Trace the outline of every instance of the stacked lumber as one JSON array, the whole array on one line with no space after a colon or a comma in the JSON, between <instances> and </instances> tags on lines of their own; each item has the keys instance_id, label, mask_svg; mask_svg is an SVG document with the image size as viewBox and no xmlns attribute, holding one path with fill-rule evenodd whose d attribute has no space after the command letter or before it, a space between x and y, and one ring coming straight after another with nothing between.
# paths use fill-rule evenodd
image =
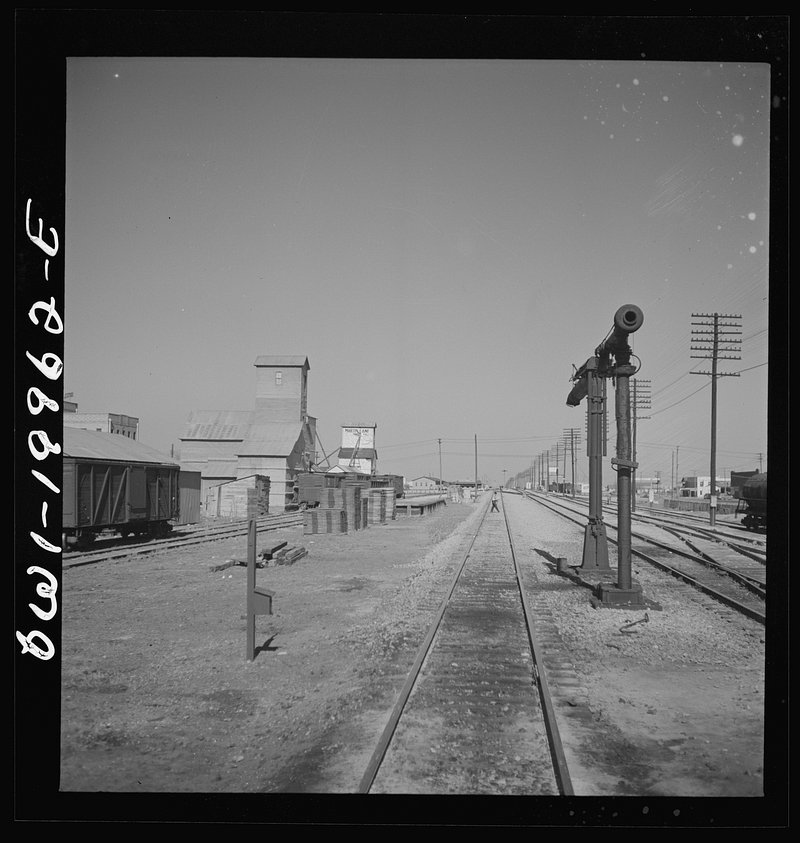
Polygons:
<instances>
[{"instance_id":1,"label":"stacked lumber","mask_svg":"<svg viewBox=\"0 0 800 843\"><path fill-rule=\"evenodd\" d=\"M372 488L369 490L368 507L368 523L373 524L381 524L386 523L387 510L385 489L379 488Z\"/></svg>"},{"instance_id":2,"label":"stacked lumber","mask_svg":"<svg viewBox=\"0 0 800 843\"><path fill-rule=\"evenodd\" d=\"M347 514L343 509L331 508L320 507L304 511L304 534L333 533L348 533L348 528Z\"/></svg>"},{"instance_id":3,"label":"stacked lumber","mask_svg":"<svg viewBox=\"0 0 800 843\"><path fill-rule=\"evenodd\" d=\"M396 502L396 494L394 488L384 489L382 491L384 495L386 508L386 520L395 520L397 511Z\"/></svg>"},{"instance_id":4,"label":"stacked lumber","mask_svg":"<svg viewBox=\"0 0 800 843\"><path fill-rule=\"evenodd\" d=\"M343 507L348 519L348 523L352 525L354 530L358 530L363 528L362 517L363 511L361 494L362 490L362 484L352 481L347 481L341 485L341 492L343 500Z\"/></svg>"},{"instance_id":5,"label":"stacked lumber","mask_svg":"<svg viewBox=\"0 0 800 843\"><path fill-rule=\"evenodd\" d=\"M319 496L321 491L325 485L325 475L318 473L300 473L297 478L298 490L298 500L309 505L316 505L319 501Z\"/></svg>"},{"instance_id":6,"label":"stacked lumber","mask_svg":"<svg viewBox=\"0 0 800 843\"><path fill-rule=\"evenodd\" d=\"M369 485L361 480L343 481L338 487L323 487L318 490L318 506L304 511L304 530L305 534L322 533L346 533L351 530L366 529L369 525Z\"/></svg>"},{"instance_id":7,"label":"stacked lumber","mask_svg":"<svg viewBox=\"0 0 800 843\"><path fill-rule=\"evenodd\" d=\"M222 484L209 490L209 503L208 510L209 514L223 517L244 518L251 519L269 513L269 502L270 480L269 476L253 475L246 478Z\"/></svg>"},{"instance_id":8,"label":"stacked lumber","mask_svg":"<svg viewBox=\"0 0 800 843\"><path fill-rule=\"evenodd\" d=\"M302 547L290 547L284 548L275 553L267 563L268 566L279 565L290 565L309 554L307 548Z\"/></svg>"},{"instance_id":9,"label":"stacked lumber","mask_svg":"<svg viewBox=\"0 0 800 843\"><path fill-rule=\"evenodd\" d=\"M306 556L308 552L305 547L289 547L286 540L271 547L266 548L259 553L256 559L256 568L279 565L289 565ZM219 572L234 566L247 566L247 561L243 559L230 558L223 563L209 567L212 572Z\"/></svg>"}]
</instances>

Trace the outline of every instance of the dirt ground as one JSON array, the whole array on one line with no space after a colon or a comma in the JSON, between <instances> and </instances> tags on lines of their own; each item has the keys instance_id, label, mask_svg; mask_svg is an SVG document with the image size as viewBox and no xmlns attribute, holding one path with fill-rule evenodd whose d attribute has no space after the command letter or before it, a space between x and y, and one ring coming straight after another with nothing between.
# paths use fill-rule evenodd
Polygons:
<instances>
[{"instance_id":1,"label":"dirt ground","mask_svg":"<svg viewBox=\"0 0 800 843\"><path fill-rule=\"evenodd\" d=\"M258 569L256 582L274 592L273 615L256 618L257 658L246 661L245 590L246 568L239 566L212 573L212 566L246 556L246 538L214 543L173 553L70 569L64 575L62 699L62 791L240 792L355 792L372 748L354 727L356 715L376 703L380 712L396 686L393 663L399 651L412 655L417 641L404 634L424 626L425 613L416 605L408 618L398 611L397 593L435 565L436 554L455 542L446 538L474 511L468 504L451 504L431 516L403 518L354 533L304 535L302 527L259 536L259 549L283 540L308 549L308 555L292 564ZM394 611L384 616L379 609L393 603Z\"/></svg>"},{"instance_id":2,"label":"dirt ground","mask_svg":"<svg viewBox=\"0 0 800 843\"><path fill-rule=\"evenodd\" d=\"M480 514L480 504L451 504L426 517L406 517L346 535L304 535L302 527L258 536L259 549L283 540L309 552L294 564L260 568L257 583L275 592L273 615L257 618L257 658L246 661L245 567L210 570L227 559L245 559L246 538L192 547L182 551L65 570L63 582L62 748L61 789L66 792L252 794L354 794L407 671L469 539L468 529ZM552 609L586 691L584 703L604 737L587 756L585 746L574 755L576 780L586 794L629 795L646 779L650 795L759 796L762 791L763 633L757 629L726 635L705 621L702 646L691 628L691 611L658 594L668 611L651 613L645 635L619 635L617 613L593 610L580 590L553 588ZM527 521L531 539L519 541L523 569L547 580L553 566L541 565L546 555L580 558L581 534L561 524L536 525ZM630 780L606 782L596 774L608 752L630 754ZM512 523L524 501L505 495ZM668 643L677 611L684 638ZM721 617L720 630L735 626Z\"/></svg>"}]
</instances>

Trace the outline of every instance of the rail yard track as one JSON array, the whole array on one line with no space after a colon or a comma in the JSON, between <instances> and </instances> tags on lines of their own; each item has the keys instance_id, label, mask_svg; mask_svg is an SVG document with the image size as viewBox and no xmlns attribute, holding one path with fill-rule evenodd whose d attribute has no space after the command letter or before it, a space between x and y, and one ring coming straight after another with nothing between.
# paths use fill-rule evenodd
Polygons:
<instances>
[{"instance_id":1,"label":"rail yard track","mask_svg":"<svg viewBox=\"0 0 800 843\"><path fill-rule=\"evenodd\" d=\"M633 555L680 580L733 609L761 623L765 623L766 577L766 549L762 550L694 526L676 526L673 520L658 522L654 516L636 520L636 529L631 531L631 537L637 541L639 547L631 547ZM586 522L586 508L576 501L526 492L525 497L583 526ZM603 520L607 528L616 530L616 520L613 514ZM608 540L614 544L614 539L609 536ZM611 507L604 507L610 513Z\"/></svg>"},{"instance_id":2,"label":"rail yard track","mask_svg":"<svg viewBox=\"0 0 800 843\"><path fill-rule=\"evenodd\" d=\"M524 584L516 558L512 533L503 507L502 517L483 516L422 644L359 786L360 793L453 793L539 795L572 795L572 787L540 651L528 596L530 587Z\"/></svg>"},{"instance_id":3,"label":"rail yard track","mask_svg":"<svg viewBox=\"0 0 800 843\"><path fill-rule=\"evenodd\" d=\"M212 526L183 528L168 537L143 540L129 539L112 539L103 546L81 551L65 552L63 556L62 568L66 569L109 561L125 559L133 559L147 554L167 552L193 545L246 536L249 523L247 519ZM293 512L279 515L265 516L257 518L257 533L264 533L303 525L302 512Z\"/></svg>"}]
</instances>

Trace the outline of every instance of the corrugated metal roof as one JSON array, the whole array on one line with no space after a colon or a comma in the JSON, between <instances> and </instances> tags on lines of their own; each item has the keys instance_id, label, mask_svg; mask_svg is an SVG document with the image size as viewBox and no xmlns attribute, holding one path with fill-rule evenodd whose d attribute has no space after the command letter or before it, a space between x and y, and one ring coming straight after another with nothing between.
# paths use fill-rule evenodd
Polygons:
<instances>
[{"instance_id":1,"label":"corrugated metal roof","mask_svg":"<svg viewBox=\"0 0 800 843\"><path fill-rule=\"evenodd\" d=\"M122 435L71 428L63 428L63 442L62 451L65 456L81 459L91 459L180 465L177 461L151 447Z\"/></svg>"},{"instance_id":2,"label":"corrugated metal roof","mask_svg":"<svg viewBox=\"0 0 800 843\"><path fill-rule=\"evenodd\" d=\"M302 424L298 422L265 422L251 425L246 439L237 450L238 454L244 456L277 456L284 457L289 455L302 435Z\"/></svg>"},{"instance_id":3,"label":"corrugated metal roof","mask_svg":"<svg viewBox=\"0 0 800 843\"><path fill-rule=\"evenodd\" d=\"M248 428L252 419L252 411L195 411L191 412L181 440L226 440L240 441L246 438Z\"/></svg>"},{"instance_id":4,"label":"corrugated metal roof","mask_svg":"<svg viewBox=\"0 0 800 843\"><path fill-rule=\"evenodd\" d=\"M271 367L275 366L294 367L301 367L306 366L310 369L307 357L301 355L297 356L293 355L261 355L257 357L254 366L260 366Z\"/></svg>"}]
</instances>

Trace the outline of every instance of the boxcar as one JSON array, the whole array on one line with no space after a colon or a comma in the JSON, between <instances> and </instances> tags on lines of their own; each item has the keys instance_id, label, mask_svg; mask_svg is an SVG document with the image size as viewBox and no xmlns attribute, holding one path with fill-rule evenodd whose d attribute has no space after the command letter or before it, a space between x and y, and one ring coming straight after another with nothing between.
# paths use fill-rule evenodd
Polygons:
<instances>
[{"instance_id":1,"label":"boxcar","mask_svg":"<svg viewBox=\"0 0 800 843\"><path fill-rule=\"evenodd\" d=\"M63 497L62 537L64 548L91 543L100 532L117 533L124 537L131 534L155 536L166 535L172 528L171 522L179 519L179 465L150 447L121 435L64 428L62 493Z\"/></svg>"},{"instance_id":2,"label":"boxcar","mask_svg":"<svg viewBox=\"0 0 800 843\"><path fill-rule=\"evenodd\" d=\"M398 498L402 497L404 493L404 477L397 475L372 475L370 484L372 488L382 488L393 487L395 491L395 497Z\"/></svg>"},{"instance_id":3,"label":"boxcar","mask_svg":"<svg viewBox=\"0 0 800 843\"><path fill-rule=\"evenodd\" d=\"M767 526L767 472L754 474L742 485L736 513L745 513L741 523L749 530L765 530Z\"/></svg>"}]
</instances>

